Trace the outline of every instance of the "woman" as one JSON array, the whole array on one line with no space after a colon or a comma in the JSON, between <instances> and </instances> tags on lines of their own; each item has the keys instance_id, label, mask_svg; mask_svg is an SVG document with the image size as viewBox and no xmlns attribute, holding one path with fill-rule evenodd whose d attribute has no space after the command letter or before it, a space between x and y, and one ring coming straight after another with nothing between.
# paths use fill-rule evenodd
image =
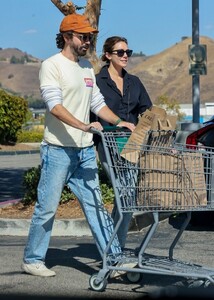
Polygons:
<instances>
[{"instance_id":1,"label":"woman","mask_svg":"<svg viewBox=\"0 0 214 300\"><path fill-rule=\"evenodd\" d=\"M128 48L128 43L126 38L117 36L112 36L107 39L104 44L103 49L102 61L107 62L96 76L97 84L105 99L106 103L113 112L118 115L120 119L126 121L137 124L139 115L152 106L152 103L148 94L144 86L138 77L130 74L125 69L129 58L132 54L133 51ZM122 248L124 248L129 225L132 215L131 213L125 213L118 232L118 236ZM104 170L110 178L103 147L101 141L96 137L95 143L98 151L99 159ZM117 208L114 205L112 216L116 224L118 220ZM113 125L100 119L97 120L103 125L101 126L111 126Z\"/></svg>"}]
</instances>

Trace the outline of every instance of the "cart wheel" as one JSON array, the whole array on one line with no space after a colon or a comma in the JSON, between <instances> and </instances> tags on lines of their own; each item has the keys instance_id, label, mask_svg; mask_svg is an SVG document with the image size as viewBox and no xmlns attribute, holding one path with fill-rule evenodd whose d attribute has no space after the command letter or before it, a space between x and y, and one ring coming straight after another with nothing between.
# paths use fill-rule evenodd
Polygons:
<instances>
[{"instance_id":1,"label":"cart wheel","mask_svg":"<svg viewBox=\"0 0 214 300\"><path fill-rule=\"evenodd\" d=\"M94 274L90 277L89 282L89 284L92 290L93 289L94 291L98 291L100 292L104 291L107 285L107 280L106 278L102 279L104 280L98 283L96 283L96 278L97 280L98 273L97 273L95 274Z\"/></svg>"},{"instance_id":2,"label":"cart wheel","mask_svg":"<svg viewBox=\"0 0 214 300\"><path fill-rule=\"evenodd\" d=\"M140 273L132 272L127 272L126 277L127 278L129 282L133 283L137 283L141 281L143 276L143 274L139 272Z\"/></svg>"}]
</instances>

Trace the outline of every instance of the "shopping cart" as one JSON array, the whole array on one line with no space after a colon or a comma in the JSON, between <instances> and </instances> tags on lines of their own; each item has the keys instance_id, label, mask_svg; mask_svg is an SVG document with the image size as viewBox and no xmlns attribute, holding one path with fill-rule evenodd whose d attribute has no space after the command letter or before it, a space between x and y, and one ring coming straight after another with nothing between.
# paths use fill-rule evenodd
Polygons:
<instances>
[{"instance_id":1,"label":"shopping cart","mask_svg":"<svg viewBox=\"0 0 214 300\"><path fill-rule=\"evenodd\" d=\"M102 291L106 288L110 274L114 271L125 272L128 280L133 283L141 280L142 273L177 276L197 280L202 280L205 286L214 283L214 269L178 260L173 258L173 252L176 245L182 234L186 228L191 218L191 211L200 211L214 210L214 187L213 183L214 161L214 148L195 147L175 143L176 131L147 131L145 139L141 145L135 143L131 144L127 141L132 133L119 129L111 131L107 130L102 132L95 130L92 132L100 135L103 143L112 183L116 203L120 216L119 220L104 253L102 269L90 277L89 282L90 287L96 291ZM153 223L149 226L145 236L143 236L138 249L137 253L135 248L115 254L108 254L110 246L114 238L123 219L123 215L128 212L132 212L138 214L148 212L152 213L153 219ZM161 213L175 213L185 212L186 217L182 225L170 246L168 256L152 255L144 253L159 223ZM128 263L133 263L134 268L127 267Z\"/></svg>"}]
</instances>

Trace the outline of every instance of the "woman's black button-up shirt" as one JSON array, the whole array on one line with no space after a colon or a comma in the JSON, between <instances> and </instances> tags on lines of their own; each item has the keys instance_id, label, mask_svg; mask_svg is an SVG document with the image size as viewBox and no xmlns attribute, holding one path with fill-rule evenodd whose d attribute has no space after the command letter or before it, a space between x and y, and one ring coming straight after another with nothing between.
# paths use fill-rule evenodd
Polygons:
<instances>
[{"instance_id":1,"label":"woman's black button-up shirt","mask_svg":"<svg viewBox=\"0 0 214 300\"><path fill-rule=\"evenodd\" d=\"M123 96L117 87L115 83L111 78L108 71L108 65L105 65L101 70L96 76L97 84L99 88L105 99L105 101L109 108L123 120L137 124L139 114L143 113L146 109L151 107L152 103L150 98L144 86L138 77L130 74L123 68ZM104 126L113 125L108 123L101 119L97 120Z\"/></svg>"}]
</instances>

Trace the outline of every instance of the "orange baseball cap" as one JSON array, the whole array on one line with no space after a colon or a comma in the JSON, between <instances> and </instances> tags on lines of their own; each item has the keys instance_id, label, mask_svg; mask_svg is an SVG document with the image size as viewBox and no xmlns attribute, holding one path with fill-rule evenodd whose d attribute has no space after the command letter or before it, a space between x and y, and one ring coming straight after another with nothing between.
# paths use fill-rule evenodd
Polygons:
<instances>
[{"instance_id":1,"label":"orange baseball cap","mask_svg":"<svg viewBox=\"0 0 214 300\"><path fill-rule=\"evenodd\" d=\"M89 22L87 18L83 15L77 14L70 14L66 16L65 16L61 23L60 28L60 32L72 31L80 33L89 33L91 32L98 33L98 30L92 27Z\"/></svg>"}]
</instances>

